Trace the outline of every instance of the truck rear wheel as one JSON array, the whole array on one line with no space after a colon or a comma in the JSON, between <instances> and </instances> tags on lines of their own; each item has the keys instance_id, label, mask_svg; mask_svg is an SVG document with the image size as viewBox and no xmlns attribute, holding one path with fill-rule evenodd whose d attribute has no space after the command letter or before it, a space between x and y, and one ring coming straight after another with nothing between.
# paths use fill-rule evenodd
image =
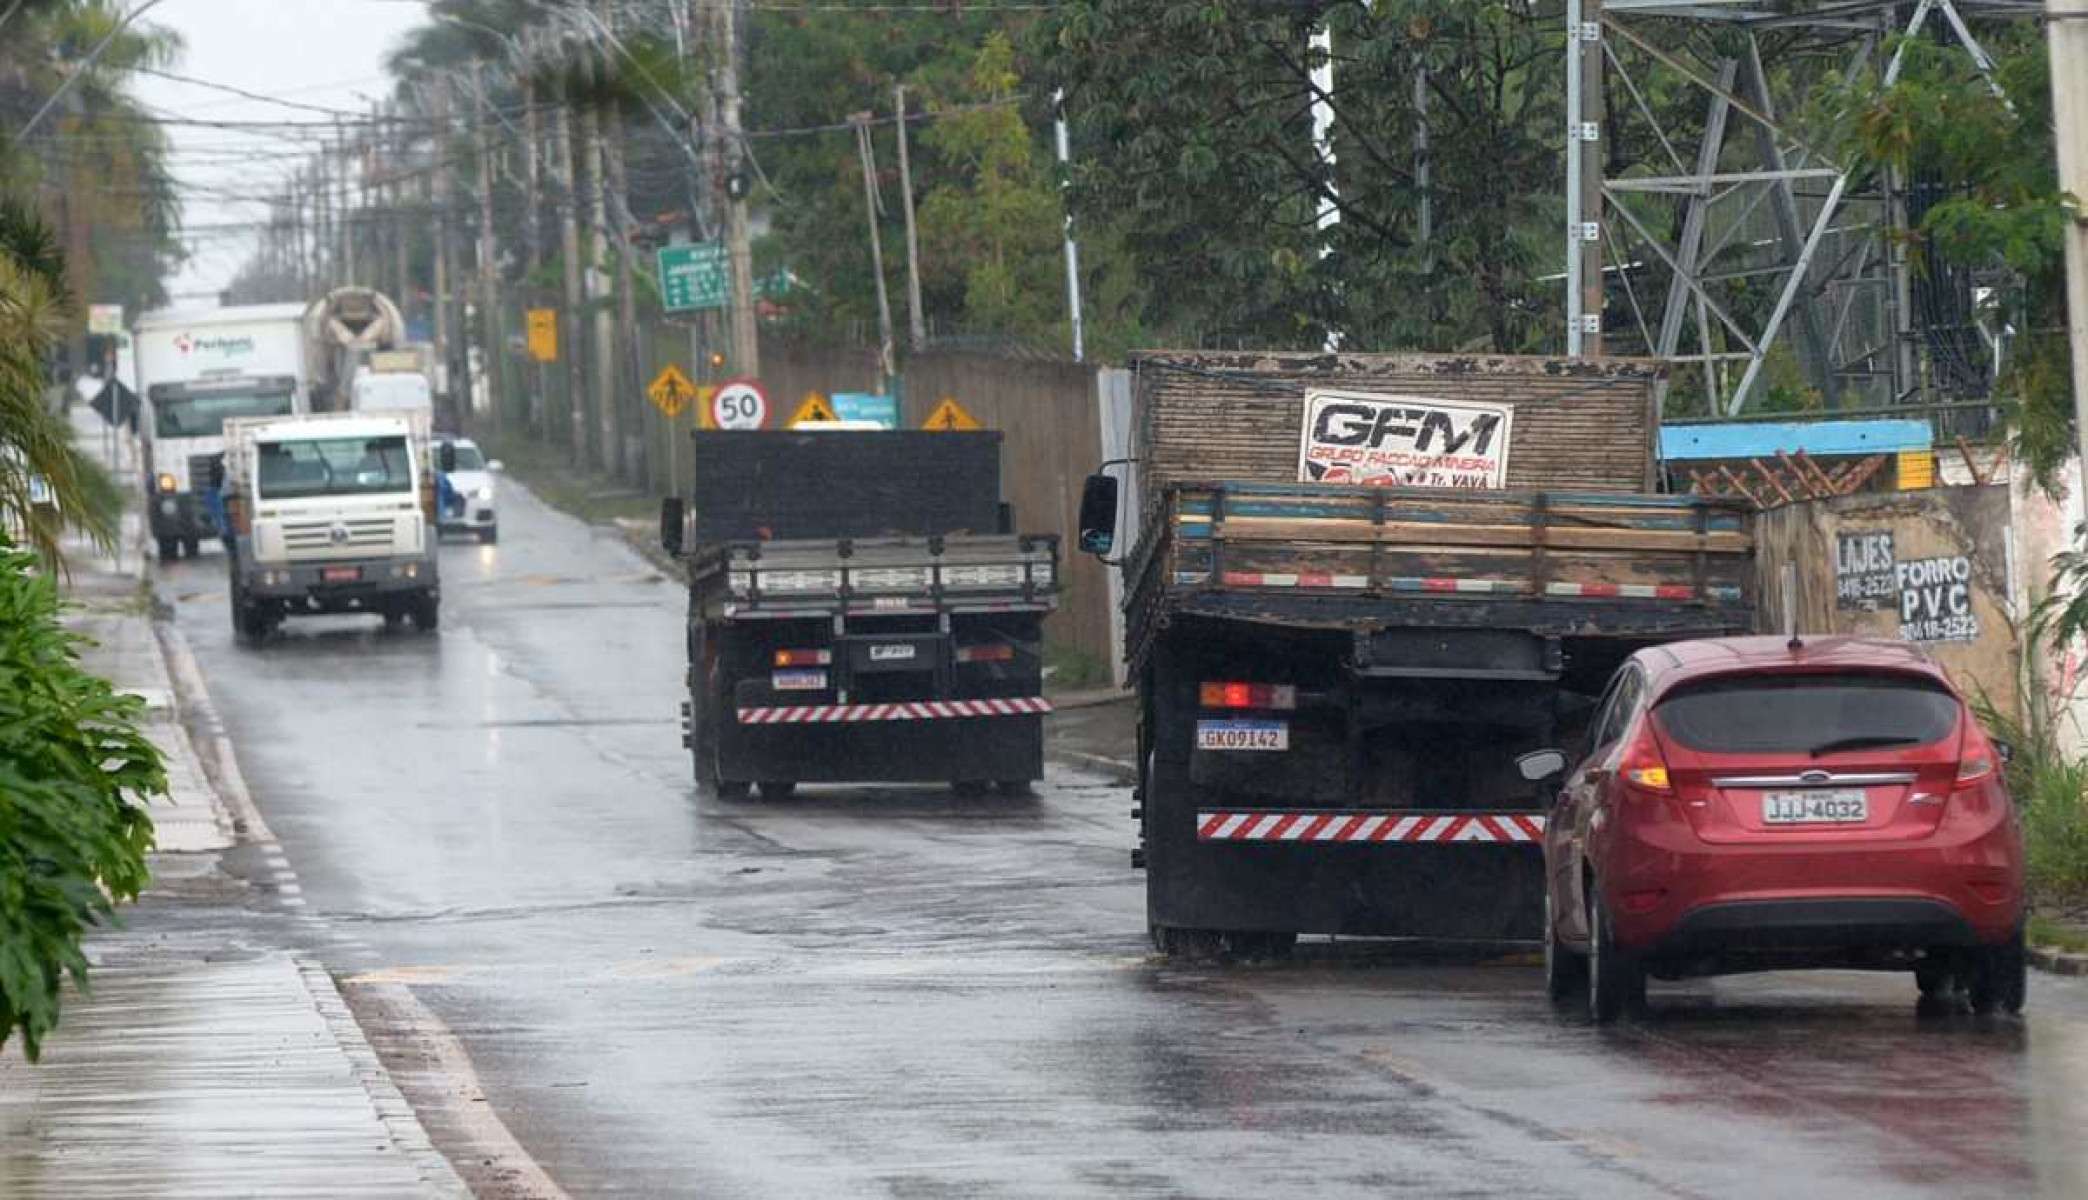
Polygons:
<instances>
[{"instance_id":1,"label":"truck rear wheel","mask_svg":"<svg viewBox=\"0 0 2088 1200\"><path fill-rule=\"evenodd\" d=\"M180 545L179 538L162 537L157 539L157 551L158 557L161 562L171 561L178 557Z\"/></svg>"},{"instance_id":2,"label":"truck rear wheel","mask_svg":"<svg viewBox=\"0 0 2088 1200\"><path fill-rule=\"evenodd\" d=\"M726 709L717 665L714 661L707 672L704 696L696 709L691 750L695 777L699 786L707 787L721 799L739 799L747 796L751 789L750 781L723 778L718 766L720 751L721 732L719 724Z\"/></svg>"},{"instance_id":3,"label":"truck rear wheel","mask_svg":"<svg viewBox=\"0 0 2088 1200\"><path fill-rule=\"evenodd\" d=\"M182 551L189 559L196 559L200 553L200 539L192 537L182 539Z\"/></svg>"}]
</instances>

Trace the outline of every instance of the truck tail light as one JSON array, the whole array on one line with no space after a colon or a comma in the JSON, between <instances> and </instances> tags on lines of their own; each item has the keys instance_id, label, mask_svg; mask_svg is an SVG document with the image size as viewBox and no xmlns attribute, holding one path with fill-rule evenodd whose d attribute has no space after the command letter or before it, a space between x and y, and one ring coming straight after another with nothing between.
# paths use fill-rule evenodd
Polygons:
<instances>
[{"instance_id":1,"label":"truck tail light","mask_svg":"<svg viewBox=\"0 0 2088 1200\"><path fill-rule=\"evenodd\" d=\"M1014 646L1003 643L964 646L958 647L955 653L956 661L961 663L1002 662L1011 661L1014 657Z\"/></svg>"},{"instance_id":2,"label":"truck tail light","mask_svg":"<svg viewBox=\"0 0 2088 1200\"><path fill-rule=\"evenodd\" d=\"M1641 791L1666 795L1672 791L1669 771L1660 748L1649 727L1642 727L1638 735L1624 752L1617 769L1617 775L1632 787Z\"/></svg>"},{"instance_id":3,"label":"truck tail light","mask_svg":"<svg viewBox=\"0 0 2088 1200\"><path fill-rule=\"evenodd\" d=\"M780 649L774 652L774 665L778 667L801 667L830 665L833 653L828 649Z\"/></svg>"},{"instance_id":4,"label":"truck tail light","mask_svg":"<svg viewBox=\"0 0 2088 1200\"><path fill-rule=\"evenodd\" d=\"M1232 709L1266 709L1289 710L1297 708L1296 686L1240 682L1204 682L1200 689L1200 703L1203 708Z\"/></svg>"}]
</instances>

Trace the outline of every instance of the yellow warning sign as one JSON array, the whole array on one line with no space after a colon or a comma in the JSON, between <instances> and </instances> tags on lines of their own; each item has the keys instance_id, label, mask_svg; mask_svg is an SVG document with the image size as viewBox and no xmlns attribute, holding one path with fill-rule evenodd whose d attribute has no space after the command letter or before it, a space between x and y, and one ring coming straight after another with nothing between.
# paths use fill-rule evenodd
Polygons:
<instances>
[{"instance_id":1,"label":"yellow warning sign","mask_svg":"<svg viewBox=\"0 0 2088 1200\"><path fill-rule=\"evenodd\" d=\"M558 358L558 325L556 309L534 308L527 310L527 347L532 358L539 363L555 362Z\"/></svg>"},{"instance_id":2,"label":"yellow warning sign","mask_svg":"<svg viewBox=\"0 0 2088 1200\"><path fill-rule=\"evenodd\" d=\"M689 405L699 399L697 387L677 365L670 363L656 376L647 389L647 397L667 417L676 417Z\"/></svg>"},{"instance_id":3,"label":"yellow warning sign","mask_svg":"<svg viewBox=\"0 0 2088 1200\"><path fill-rule=\"evenodd\" d=\"M1934 486L1935 468L1934 451L1929 449L1901 450L1897 456L1897 482L1899 490L1921 490Z\"/></svg>"},{"instance_id":4,"label":"yellow warning sign","mask_svg":"<svg viewBox=\"0 0 2088 1200\"><path fill-rule=\"evenodd\" d=\"M952 398L945 396L922 425L923 430L938 431L970 431L982 429L981 424Z\"/></svg>"},{"instance_id":5,"label":"yellow warning sign","mask_svg":"<svg viewBox=\"0 0 2088 1200\"><path fill-rule=\"evenodd\" d=\"M840 418L824 395L816 391L810 391L805 395L785 426L791 428L806 424L838 422Z\"/></svg>"}]
</instances>

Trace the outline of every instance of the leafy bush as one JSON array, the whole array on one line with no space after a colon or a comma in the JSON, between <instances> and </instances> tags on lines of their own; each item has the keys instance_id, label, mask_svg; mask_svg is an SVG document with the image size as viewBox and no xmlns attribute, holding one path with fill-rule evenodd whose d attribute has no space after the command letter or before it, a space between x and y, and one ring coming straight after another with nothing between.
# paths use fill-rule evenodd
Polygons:
<instances>
[{"instance_id":1,"label":"leafy bush","mask_svg":"<svg viewBox=\"0 0 2088 1200\"><path fill-rule=\"evenodd\" d=\"M1982 698L1974 704L1979 718L1993 736L2009 744L2013 752L2006 769L2007 784L2023 821L2028 882L2033 901L2046 905L2071 908L2088 899L2088 760L2067 758L2057 743L2049 717L2020 721L1998 711Z\"/></svg>"},{"instance_id":2,"label":"leafy bush","mask_svg":"<svg viewBox=\"0 0 2088 1200\"><path fill-rule=\"evenodd\" d=\"M115 693L109 683L80 669L79 636L61 628L55 582L38 570L37 558L0 539L0 1045L19 1031L28 1058L36 1060L43 1039L57 1023L65 974L85 989L87 964L80 946L89 929L112 917L114 903L135 898L148 880L145 856L153 843L152 825L142 805L167 789L160 753L137 727L142 701Z\"/></svg>"}]
</instances>

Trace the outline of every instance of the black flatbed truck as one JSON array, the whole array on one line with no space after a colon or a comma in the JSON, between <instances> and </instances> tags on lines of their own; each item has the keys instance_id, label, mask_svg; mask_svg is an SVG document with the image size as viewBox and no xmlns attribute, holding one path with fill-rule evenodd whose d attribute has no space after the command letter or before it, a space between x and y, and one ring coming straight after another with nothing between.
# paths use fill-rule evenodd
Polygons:
<instances>
[{"instance_id":1,"label":"black flatbed truck","mask_svg":"<svg viewBox=\"0 0 2088 1200\"><path fill-rule=\"evenodd\" d=\"M1025 790L1043 775L1042 621L1057 605L1059 548L1055 535L1016 534L1000 497L998 432L823 431L819 432L704 432L695 434L693 512L671 500L663 514L662 541L687 559L689 585L683 730L698 782L722 795L785 796L800 783L947 783L966 793Z\"/></svg>"}]
</instances>

